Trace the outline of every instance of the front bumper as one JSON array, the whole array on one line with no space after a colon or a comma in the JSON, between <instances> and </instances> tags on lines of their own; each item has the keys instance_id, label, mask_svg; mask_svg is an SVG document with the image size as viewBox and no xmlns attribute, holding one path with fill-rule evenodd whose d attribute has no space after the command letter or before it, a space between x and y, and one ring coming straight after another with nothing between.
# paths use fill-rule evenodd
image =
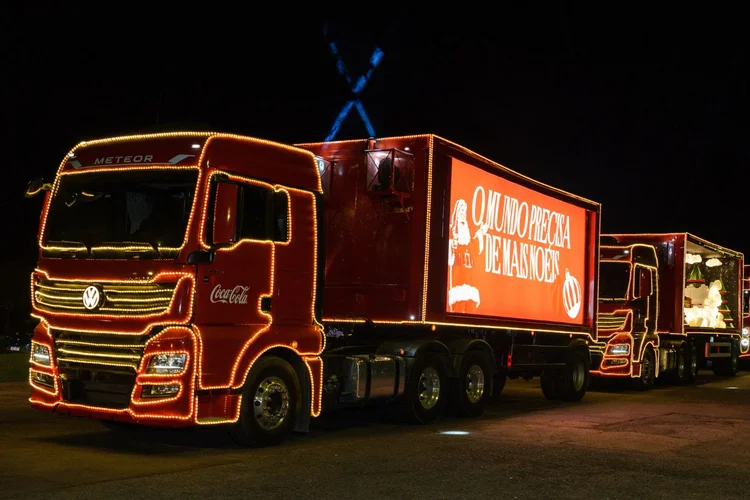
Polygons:
<instances>
[{"instance_id":1,"label":"front bumper","mask_svg":"<svg viewBox=\"0 0 750 500\"><path fill-rule=\"evenodd\" d=\"M147 338L138 351L138 342L125 343L113 333L109 343L101 342L65 340L42 324L35 334L34 342L48 347L51 359L49 365L40 364L32 360L30 365L31 406L36 409L67 415L156 426L179 427L194 425L196 420L195 383L197 371L197 343L195 333L188 327L170 326ZM149 361L153 355L186 353L185 369L179 374L146 374ZM157 397L149 397L152 386L176 388L175 392ZM133 346L131 351L140 355L121 354L123 345Z\"/></svg>"}]
</instances>

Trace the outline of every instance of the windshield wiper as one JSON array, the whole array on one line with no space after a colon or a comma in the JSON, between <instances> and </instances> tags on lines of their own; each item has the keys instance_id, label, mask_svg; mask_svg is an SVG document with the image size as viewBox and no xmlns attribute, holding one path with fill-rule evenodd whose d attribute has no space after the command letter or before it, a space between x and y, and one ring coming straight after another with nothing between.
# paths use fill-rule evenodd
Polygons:
<instances>
[{"instance_id":1,"label":"windshield wiper","mask_svg":"<svg viewBox=\"0 0 750 500\"><path fill-rule=\"evenodd\" d=\"M60 240L53 240L46 243L51 246L57 246L62 248L61 253L69 253L73 252L77 256L80 251L81 247L86 251L84 257L88 257L91 251L91 247L82 241ZM69 245L71 248L64 248Z\"/></svg>"}]
</instances>

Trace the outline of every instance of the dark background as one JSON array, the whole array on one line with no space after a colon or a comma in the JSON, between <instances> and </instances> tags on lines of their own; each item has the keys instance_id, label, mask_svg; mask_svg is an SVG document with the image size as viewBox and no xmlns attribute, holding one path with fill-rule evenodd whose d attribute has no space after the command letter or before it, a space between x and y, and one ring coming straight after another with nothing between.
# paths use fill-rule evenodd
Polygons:
<instances>
[{"instance_id":1,"label":"dark background","mask_svg":"<svg viewBox=\"0 0 750 500\"><path fill-rule=\"evenodd\" d=\"M288 143L324 140L350 93L327 46L335 40L353 77L365 72L376 44L386 53L360 96L378 136L434 132L520 172L603 204L604 232L689 232L739 251L745 251L744 219L748 149L748 89L747 30L743 7L732 4L691 4L527 2L487 4L486 8L460 11L427 6L395 9L383 4L355 4L327 12L286 3L270 6L213 1L175 4L95 3L73 7L49 3L4 4L1 21L4 59L3 111L6 127L0 209L4 220L0 309L13 310L12 323L28 316L28 277L36 259L36 235L41 199L24 200L25 183L36 176L51 180L62 157L79 140L136 132L157 123L198 122L209 127ZM357 114L351 112L336 139L367 137L367 132Z\"/></svg>"}]
</instances>

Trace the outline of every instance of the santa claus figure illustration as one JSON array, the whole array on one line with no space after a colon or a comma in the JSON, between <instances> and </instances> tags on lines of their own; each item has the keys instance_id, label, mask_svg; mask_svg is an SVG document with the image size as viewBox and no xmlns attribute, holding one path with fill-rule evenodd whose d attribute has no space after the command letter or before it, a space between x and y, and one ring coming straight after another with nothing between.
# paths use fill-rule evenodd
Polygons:
<instances>
[{"instance_id":1,"label":"santa claus figure illustration","mask_svg":"<svg viewBox=\"0 0 750 500\"><path fill-rule=\"evenodd\" d=\"M477 262L477 257L483 253L484 237L488 229L486 225L479 226L472 237L467 218L467 204L465 200L459 198L455 203L451 218L448 259L449 270L448 303L451 312L472 313L480 306L480 292L472 280ZM482 272L478 268L477 273Z\"/></svg>"}]
</instances>

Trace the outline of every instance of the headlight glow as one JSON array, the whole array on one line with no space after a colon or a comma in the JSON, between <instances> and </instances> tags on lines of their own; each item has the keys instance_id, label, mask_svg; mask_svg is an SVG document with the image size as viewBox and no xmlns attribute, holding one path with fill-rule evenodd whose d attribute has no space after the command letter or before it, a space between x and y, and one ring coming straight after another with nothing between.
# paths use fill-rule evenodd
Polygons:
<instances>
[{"instance_id":1,"label":"headlight glow","mask_svg":"<svg viewBox=\"0 0 750 500\"><path fill-rule=\"evenodd\" d=\"M629 344L617 344L609 346L608 351L608 355L625 355L629 354Z\"/></svg>"},{"instance_id":2,"label":"headlight glow","mask_svg":"<svg viewBox=\"0 0 750 500\"><path fill-rule=\"evenodd\" d=\"M180 374L184 369L187 355L183 352L178 354L158 354L151 357L148 367L147 374Z\"/></svg>"},{"instance_id":3,"label":"headlight glow","mask_svg":"<svg viewBox=\"0 0 750 500\"><path fill-rule=\"evenodd\" d=\"M33 343L32 348L32 352L31 357L34 362L41 365L50 366L51 362L49 348L45 345Z\"/></svg>"}]
</instances>

